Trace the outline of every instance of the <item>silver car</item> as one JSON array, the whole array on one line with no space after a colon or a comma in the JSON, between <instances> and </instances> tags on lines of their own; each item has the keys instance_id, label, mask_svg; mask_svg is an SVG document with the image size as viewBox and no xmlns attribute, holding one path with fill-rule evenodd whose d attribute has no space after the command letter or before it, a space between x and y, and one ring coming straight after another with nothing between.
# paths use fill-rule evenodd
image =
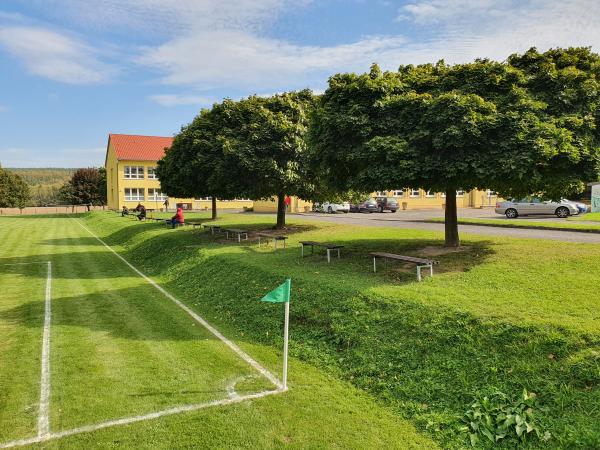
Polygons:
<instances>
[{"instance_id":1,"label":"silver car","mask_svg":"<svg viewBox=\"0 0 600 450\"><path fill-rule=\"evenodd\" d=\"M501 202L496 204L495 213L505 215L510 219L516 218L521 215L555 215L560 218L565 218L571 215L575 215L579 214L579 210L575 204L564 200L560 202L544 201L535 197L530 197L518 200L514 199L508 201Z\"/></svg>"}]
</instances>

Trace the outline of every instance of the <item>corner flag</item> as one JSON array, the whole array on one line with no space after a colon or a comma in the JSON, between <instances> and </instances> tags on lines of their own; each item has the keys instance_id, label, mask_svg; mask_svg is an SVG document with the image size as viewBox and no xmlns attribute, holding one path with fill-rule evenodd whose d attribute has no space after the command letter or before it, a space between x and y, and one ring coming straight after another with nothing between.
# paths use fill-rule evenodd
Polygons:
<instances>
[{"instance_id":1,"label":"corner flag","mask_svg":"<svg viewBox=\"0 0 600 450\"><path fill-rule=\"evenodd\" d=\"M264 296L261 300L266 302L277 303L289 302L290 300L291 283L291 279L287 279L285 282Z\"/></svg>"},{"instance_id":2,"label":"corner flag","mask_svg":"<svg viewBox=\"0 0 600 450\"><path fill-rule=\"evenodd\" d=\"M274 303L284 303L285 308L284 309L285 314L284 319L284 345L283 378L283 390L287 390L287 377L288 361L289 319L289 310L291 286L291 279L287 279L285 282L264 296L261 300L262 301Z\"/></svg>"}]
</instances>

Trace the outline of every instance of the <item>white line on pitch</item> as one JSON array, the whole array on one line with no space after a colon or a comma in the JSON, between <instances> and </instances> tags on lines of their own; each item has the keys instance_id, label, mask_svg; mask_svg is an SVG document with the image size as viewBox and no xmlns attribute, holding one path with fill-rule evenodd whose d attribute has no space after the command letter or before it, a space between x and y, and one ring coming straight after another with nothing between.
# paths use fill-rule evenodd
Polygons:
<instances>
[{"instance_id":1,"label":"white line on pitch","mask_svg":"<svg viewBox=\"0 0 600 450\"><path fill-rule=\"evenodd\" d=\"M279 389L283 389L283 385L280 380L276 378L273 374L261 365L234 343L223 335L215 328L190 308L171 294L134 266L90 230L77 219L73 219L76 223L101 243L135 272L143 278L165 296L190 315L194 320L198 322L229 347L241 358L275 385Z\"/></svg>"},{"instance_id":2,"label":"white line on pitch","mask_svg":"<svg viewBox=\"0 0 600 450\"><path fill-rule=\"evenodd\" d=\"M38 424L38 437L46 436L49 432L50 371L50 336L51 314L51 294L52 266L50 260L47 264L47 277L45 293L45 308L42 346L41 369L40 394L40 398Z\"/></svg>"},{"instance_id":3,"label":"white line on pitch","mask_svg":"<svg viewBox=\"0 0 600 450\"><path fill-rule=\"evenodd\" d=\"M274 390L266 391L253 394L203 403L186 405L167 409L151 413L108 421L72 429L46 434L46 435L8 442L0 445L0 449L10 448L40 443L79 434L87 433L115 426L125 425L143 421L152 420L158 418L207 408L217 406L223 406L260 398L284 392L283 388Z\"/></svg>"}]
</instances>

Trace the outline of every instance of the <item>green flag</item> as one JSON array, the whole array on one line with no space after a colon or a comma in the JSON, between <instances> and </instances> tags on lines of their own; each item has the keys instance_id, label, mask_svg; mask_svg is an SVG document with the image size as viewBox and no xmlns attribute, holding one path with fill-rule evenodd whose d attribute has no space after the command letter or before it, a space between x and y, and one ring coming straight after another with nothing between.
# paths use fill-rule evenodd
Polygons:
<instances>
[{"instance_id":1,"label":"green flag","mask_svg":"<svg viewBox=\"0 0 600 450\"><path fill-rule=\"evenodd\" d=\"M264 296L261 300L267 302L278 303L289 302L290 300L291 283L291 279L287 279L284 283Z\"/></svg>"}]
</instances>

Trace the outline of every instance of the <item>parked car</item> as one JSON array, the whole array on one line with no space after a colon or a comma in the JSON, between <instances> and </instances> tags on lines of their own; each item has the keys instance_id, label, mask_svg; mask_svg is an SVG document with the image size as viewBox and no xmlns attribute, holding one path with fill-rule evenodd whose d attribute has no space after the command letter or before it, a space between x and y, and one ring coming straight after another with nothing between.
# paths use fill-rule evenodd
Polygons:
<instances>
[{"instance_id":1,"label":"parked car","mask_svg":"<svg viewBox=\"0 0 600 450\"><path fill-rule=\"evenodd\" d=\"M378 212L379 208L375 199L371 198L358 204L350 204L350 212L365 212L367 213Z\"/></svg>"},{"instance_id":2,"label":"parked car","mask_svg":"<svg viewBox=\"0 0 600 450\"><path fill-rule=\"evenodd\" d=\"M397 200L395 198L385 197L377 197L376 200L378 207L379 212L382 213L385 211L390 211L394 213L399 209Z\"/></svg>"},{"instance_id":3,"label":"parked car","mask_svg":"<svg viewBox=\"0 0 600 450\"><path fill-rule=\"evenodd\" d=\"M585 204L580 202L567 200L568 199L563 199L562 202L566 202L574 204L577 208L578 209L580 214L587 213L589 209L588 205Z\"/></svg>"},{"instance_id":4,"label":"parked car","mask_svg":"<svg viewBox=\"0 0 600 450\"><path fill-rule=\"evenodd\" d=\"M504 214L508 218L515 218L521 215L536 215L540 214L551 215L553 214L560 218L565 218L571 215L575 215L579 214L579 210L574 203L566 201L555 202L551 201L544 201L535 197L529 197L517 200L513 199L496 204L495 212L498 214Z\"/></svg>"},{"instance_id":5,"label":"parked car","mask_svg":"<svg viewBox=\"0 0 600 450\"><path fill-rule=\"evenodd\" d=\"M350 206L349 202L337 203L324 202L324 203L320 205L320 210L331 214L339 212L348 213L350 210Z\"/></svg>"}]
</instances>

